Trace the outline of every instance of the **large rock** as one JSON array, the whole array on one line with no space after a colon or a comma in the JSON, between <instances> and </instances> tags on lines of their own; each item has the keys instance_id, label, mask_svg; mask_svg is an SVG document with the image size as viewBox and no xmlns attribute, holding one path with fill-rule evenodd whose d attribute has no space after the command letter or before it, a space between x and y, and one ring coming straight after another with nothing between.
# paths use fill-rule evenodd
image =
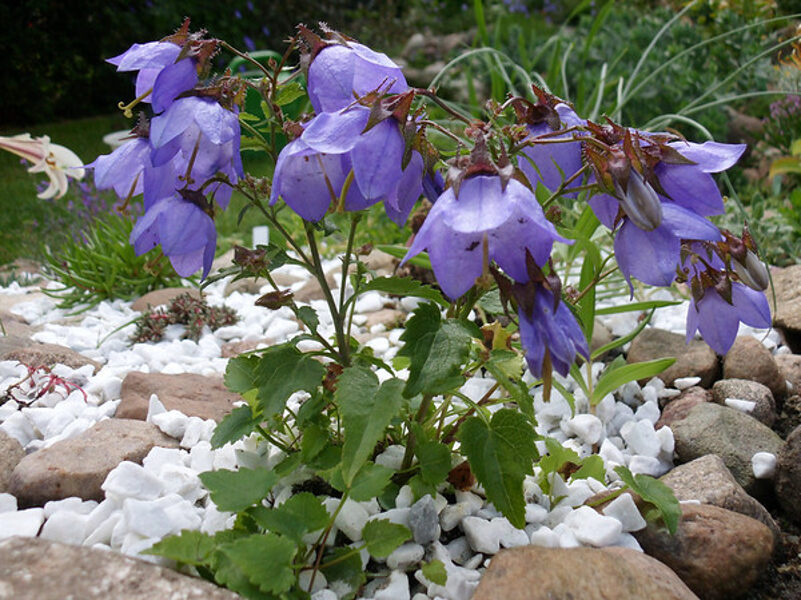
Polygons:
<instances>
[{"instance_id":1,"label":"large rock","mask_svg":"<svg viewBox=\"0 0 801 600\"><path fill-rule=\"evenodd\" d=\"M218 422L232 410L234 402L243 400L240 396L227 390L221 377L210 377L197 374L168 374L131 372L126 375L121 387L121 402L116 413L117 418L146 420L150 397L155 394L168 410L177 410L189 416L195 416L205 419L212 419Z\"/></svg>"},{"instance_id":2,"label":"large rock","mask_svg":"<svg viewBox=\"0 0 801 600\"><path fill-rule=\"evenodd\" d=\"M694 386L685 390L677 397L669 402L663 409L659 418L655 424L655 429L659 429L664 426L672 426L672 424L687 417L692 408L701 403L712 401L712 393L700 387Z\"/></svg>"},{"instance_id":3,"label":"large rock","mask_svg":"<svg viewBox=\"0 0 801 600\"><path fill-rule=\"evenodd\" d=\"M93 366L95 373L103 367L100 363L85 356L65 346L40 343L16 337L0 337L0 360L15 360L32 367L51 367L57 364L63 364L74 369L79 368L88 364Z\"/></svg>"},{"instance_id":4,"label":"large rock","mask_svg":"<svg viewBox=\"0 0 801 600\"><path fill-rule=\"evenodd\" d=\"M789 393L796 394L801 393L801 355L795 354L778 354L773 357L779 369L780 374L785 381L789 382L792 388Z\"/></svg>"},{"instance_id":5,"label":"large rock","mask_svg":"<svg viewBox=\"0 0 801 600\"><path fill-rule=\"evenodd\" d=\"M473 596L473 600L561 600L585 598L590 599L641 600L697 600L697 596L683 583L671 569L650 557L634 550L622 548L582 548L560 549L526 546L502 551L493 557Z\"/></svg>"},{"instance_id":6,"label":"large rock","mask_svg":"<svg viewBox=\"0 0 801 600\"><path fill-rule=\"evenodd\" d=\"M18 441L0 429L0 493L4 493L8 490L8 486L13 470L25 455L25 451Z\"/></svg>"},{"instance_id":7,"label":"large rock","mask_svg":"<svg viewBox=\"0 0 801 600\"><path fill-rule=\"evenodd\" d=\"M724 406L726 399L737 399L749 401L754 403L753 410L747 413L770 428L776 420L776 404L770 389L764 385L755 381L743 379L723 379L715 383L712 388L713 401Z\"/></svg>"},{"instance_id":8,"label":"large rock","mask_svg":"<svg viewBox=\"0 0 801 600\"><path fill-rule=\"evenodd\" d=\"M775 398L782 398L787 394L785 379L781 374L776 362L768 349L757 339L752 336L739 336L723 360L723 379L742 379L759 382L769 388Z\"/></svg>"},{"instance_id":9,"label":"large rock","mask_svg":"<svg viewBox=\"0 0 801 600\"><path fill-rule=\"evenodd\" d=\"M715 506L704 504L683 504L681 516L676 534L672 535L663 527L651 523L644 529L634 533L645 552L671 568L699 597L705 600L731 600L742 597L757 580L770 561L774 543L773 534L764 524L747 516Z\"/></svg>"},{"instance_id":10,"label":"large rock","mask_svg":"<svg viewBox=\"0 0 801 600\"><path fill-rule=\"evenodd\" d=\"M773 325L781 330L787 343L795 353L801 353L801 265L795 265L784 268L771 268L772 279L776 297L776 308L773 318Z\"/></svg>"},{"instance_id":11,"label":"large rock","mask_svg":"<svg viewBox=\"0 0 801 600\"><path fill-rule=\"evenodd\" d=\"M656 328L645 328L632 342L627 357L628 363L641 362L668 357L676 357L676 362L670 367L658 375L669 387L675 379L687 377L701 377L700 386L710 387L717 377L719 369L717 354L705 343L698 340L692 340L689 344L685 344L685 336Z\"/></svg>"},{"instance_id":12,"label":"large rock","mask_svg":"<svg viewBox=\"0 0 801 600\"><path fill-rule=\"evenodd\" d=\"M62 600L66 599L95 600L123 599L128 600L238 600L240 596L205 580L181 574L174 570L104 550L68 545L39 538L23 538L15 537L0 542L0 600Z\"/></svg>"},{"instance_id":13,"label":"large rock","mask_svg":"<svg viewBox=\"0 0 801 600\"><path fill-rule=\"evenodd\" d=\"M736 410L713 403L702 403L693 407L685 419L675 422L671 426L675 441L675 452L680 462L687 462L709 454L716 454L721 458L739 484L751 495L762 496L767 493L765 480L757 480L754 476L751 459L756 452L778 453L784 443L779 436L766 426L749 416Z\"/></svg>"},{"instance_id":14,"label":"large rock","mask_svg":"<svg viewBox=\"0 0 801 600\"><path fill-rule=\"evenodd\" d=\"M695 500L742 514L760 521L772 531L776 549L781 545L781 530L765 507L742 488L737 482L720 457L716 455L706 455L683 465L678 466L659 479L671 488L679 501Z\"/></svg>"},{"instance_id":15,"label":"large rock","mask_svg":"<svg viewBox=\"0 0 801 600\"><path fill-rule=\"evenodd\" d=\"M138 298L132 303L131 308L136 311L145 312L149 308L153 308L171 303L175 298L183 294L189 294L194 298L201 299L202 295L196 288L162 288L148 293Z\"/></svg>"},{"instance_id":16,"label":"large rock","mask_svg":"<svg viewBox=\"0 0 801 600\"><path fill-rule=\"evenodd\" d=\"M24 457L13 471L9 484L9 491L18 498L20 506L40 506L49 501L75 496L88 500L104 500L104 495L101 486L109 472L123 461L141 462L154 446L177 447L178 442L162 433L156 426L142 421L116 418L102 421L76 437L58 442Z\"/></svg>"},{"instance_id":17,"label":"large rock","mask_svg":"<svg viewBox=\"0 0 801 600\"><path fill-rule=\"evenodd\" d=\"M780 504L787 514L797 523L801 523L801 426L798 426L787 438L786 443L777 456L776 474L774 479L776 495Z\"/></svg>"}]
</instances>

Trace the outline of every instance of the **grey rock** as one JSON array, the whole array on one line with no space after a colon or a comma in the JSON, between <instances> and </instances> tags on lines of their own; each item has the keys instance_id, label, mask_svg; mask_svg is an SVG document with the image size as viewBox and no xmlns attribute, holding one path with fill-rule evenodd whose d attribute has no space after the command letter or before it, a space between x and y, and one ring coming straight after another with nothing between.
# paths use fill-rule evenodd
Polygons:
<instances>
[{"instance_id":1,"label":"grey rock","mask_svg":"<svg viewBox=\"0 0 801 600\"><path fill-rule=\"evenodd\" d=\"M712 403L701 403L691 409L686 418L676 422L671 425L675 441L675 452L680 462L687 462L709 454L716 454L721 458L736 480L749 494L760 497L769 492L768 483L764 480L757 480L753 473L751 459L756 452L769 452L777 455L784 442L771 429L751 417L731 408Z\"/></svg>"},{"instance_id":2,"label":"grey rock","mask_svg":"<svg viewBox=\"0 0 801 600\"><path fill-rule=\"evenodd\" d=\"M0 493L7 492L9 483L13 470L25 455L25 451L18 441L4 432L0 430Z\"/></svg>"},{"instance_id":3,"label":"grey rock","mask_svg":"<svg viewBox=\"0 0 801 600\"><path fill-rule=\"evenodd\" d=\"M582 548L560 549L529 546L502 551L494 556L473 596L473 600L566 600L570 599L661 600L699 600L696 596L669 567L640 552L624 548Z\"/></svg>"},{"instance_id":4,"label":"grey rock","mask_svg":"<svg viewBox=\"0 0 801 600\"><path fill-rule=\"evenodd\" d=\"M430 495L426 495L412 505L409 514L409 525L413 535L414 541L418 544L424 545L432 542L438 538L440 533L439 528L438 513L433 499Z\"/></svg>"},{"instance_id":5,"label":"grey rock","mask_svg":"<svg viewBox=\"0 0 801 600\"><path fill-rule=\"evenodd\" d=\"M747 516L715 506L704 504L682 504L682 513L676 534L672 536L663 526L651 523L644 529L633 533L645 552L671 568L693 592L705 600L730 600L744 596L762 573L770 561L774 542L772 533L764 524Z\"/></svg>"},{"instance_id":6,"label":"grey rock","mask_svg":"<svg viewBox=\"0 0 801 600\"><path fill-rule=\"evenodd\" d=\"M18 500L21 507L42 506L45 502L75 496L88 500L102 501L105 497L101 487L109 472L123 461L141 462L154 446L177 447L178 442L162 433L156 426L143 421L114 418L102 421L76 437L61 441L26 456L18 463L11 476L8 489Z\"/></svg>"},{"instance_id":7,"label":"grey rock","mask_svg":"<svg viewBox=\"0 0 801 600\"><path fill-rule=\"evenodd\" d=\"M233 281L230 281L225 287L223 294L226 298L235 292L243 294L259 294L262 287L268 283L265 279L245 278Z\"/></svg>"},{"instance_id":8,"label":"grey rock","mask_svg":"<svg viewBox=\"0 0 801 600\"><path fill-rule=\"evenodd\" d=\"M682 419L686 418L692 408L701 403L712 401L712 396L710 391L694 386L685 390L677 397L666 404L662 411L660 417L655 424L655 429L659 429L664 426L672 426L673 423Z\"/></svg>"},{"instance_id":9,"label":"grey rock","mask_svg":"<svg viewBox=\"0 0 801 600\"><path fill-rule=\"evenodd\" d=\"M784 268L771 268L772 280L776 296L776 308L773 318L773 324L782 332L786 342L795 353L801 352L801 265L795 265Z\"/></svg>"},{"instance_id":10,"label":"grey rock","mask_svg":"<svg viewBox=\"0 0 801 600\"><path fill-rule=\"evenodd\" d=\"M743 379L761 383L770 389L775 398L783 398L786 394L786 383L770 351L758 340L752 336L739 336L723 360L723 379Z\"/></svg>"},{"instance_id":11,"label":"grey rock","mask_svg":"<svg viewBox=\"0 0 801 600\"><path fill-rule=\"evenodd\" d=\"M94 600L238 600L240 596L205 580L181 574L174 570L104 550L68 545L39 538L23 538L16 537L0 541L0 600L63 600L67 599Z\"/></svg>"},{"instance_id":12,"label":"grey rock","mask_svg":"<svg viewBox=\"0 0 801 600\"><path fill-rule=\"evenodd\" d=\"M679 501L695 500L742 514L760 521L772 531L776 549L780 546L781 530L765 507L758 501L749 495L737 482L720 457L716 455L707 455L678 466L659 479L671 488Z\"/></svg>"},{"instance_id":13,"label":"grey rock","mask_svg":"<svg viewBox=\"0 0 801 600\"><path fill-rule=\"evenodd\" d=\"M777 462L776 473L774 481L776 493L779 503L786 513L797 523L801 523L801 425L790 433L784 446L777 455Z\"/></svg>"},{"instance_id":14,"label":"grey rock","mask_svg":"<svg viewBox=\"0 0 801 600\"><path fill-rule=\"evenodd\" d=\"M732 398L755 402L754 409L749 414L770 428L776 420L776 404L770 389L758 382L744 379L724 379L716 382L712 388L713 401L722 406L727 398Z\"/></svg>"},{"instance_id":15,"label":"grey rock","mask_svg":"<svg viewBox=\"0 0 801 600\"><path fill-rule=\"evenodd\" d=\"M801 394L801 355L795 354L774 355L774 359L779 369L780 374L785 381L790 383L792 388L788 393L795 394Z\"/></svg>"},{"instance_id":16,"label":"grey rock","mask_svg":"<svg viewBox=\"0 0 801 600\"><path fill-rule=\"evenodd\" d=\"M703 387L710 387L717 377L719 370L717 355L706 343L698 340L693 340L687 345L684 336L656 328L645 328L632 342L627 357L627 363L642 362L660 358L675 357L677 361L658 376L670 387L675 379L696 376L701 378L699 385Z\"/></svg>"}]
</instances>

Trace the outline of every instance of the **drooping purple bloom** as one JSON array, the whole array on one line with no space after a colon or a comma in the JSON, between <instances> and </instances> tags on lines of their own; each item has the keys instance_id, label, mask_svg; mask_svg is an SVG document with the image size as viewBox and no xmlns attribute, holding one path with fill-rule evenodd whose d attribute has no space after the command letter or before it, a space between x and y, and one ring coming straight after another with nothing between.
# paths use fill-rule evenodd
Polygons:
<instances>
[{"instance_id":1,"label":"drooping purple bloom","mask_svg":"<svg viewBox=\"0 0 801 600\"><path fill-rule=\"evenodd\" d=\"M308 72L308 92L311 103L317 113L337 111L353 103L354 99L378 89L385 93L403 93L409 89L401 68L385 55L356 42L346 44L331 44L322 49L311 62Z\"/></svg>"},{"instance_id":2,"label":"drooping purple bloom","mask_svg":"<svg viewBox=\"0 0 801 600\"><path fill-rule=\"evenodd\" d=\"M581 141L574 142L538 144L526 147L518 160L518 165L528 179L534 190L539 182L553 192L567 179L573 175L582 167ZM579 126L585 123L568 105L561 103L554 108L565 128ZM539 123L527 126L530 137L537 137L554 131L545 120ZM573 132L558 136L548 137L548 140L567 138L577 134ZM565 194L570 197L575 197L576 192ZM572 187L580 185L581 181L573 183Z\"/></svg>"},{"instance_id":3,"label":"drooping purple bloom","mask_svg":"<svg viewBox=\"0 0 801 600\"><path fill-rule=\"evenodd\" d=\"M384 199L387 214L401 226L422 192L423 159L415 152L405 170L401 169L405 145L397 122L393 117L384 120L365 131L371 110L362 106L355 106L341 112L320 114L308 123L302 135L284 148L279 156L274 175L271 200L273 204L281 197L295 212L308 221L319 221L333 204L338 201L344 186L348 184L344 207L348 211L362 210Z\"/></svg>"},{"instance_id":4,"label":"drooping purple bloom","mask_svg":"<svg viewBox=\"0 0 801 600\"><path fill-rule=\"evenodd\" d=\"M537 377L542 377L546 351L554 369L563 376L567 375L578 353L589 361L589 348L585 337L574 316L565 303L560 301L554 309L554 294L541 285L536 285L530 313L523 307L523 303L518 303L518 310L520 339L530 371Z\"/></svg>"},{"instance_id":5,"label":"drooping purple bloom","mask_svg":"<svg viewBox=\"0 0 801 600\"><path fill-rule=\"evenodd\" d=\"M137 137L126 142L107 155L100 155L86 167L94 169L95 185L97 189L113 189L120 199L142 194L144 182L143 171L150 163L151 148L147 138Z\"/></svg>"},{"instance_id":6,"label":"drooping purple bloom","mask_svg":"<svg viewBox=\"0 0 801 600\"><path fill-rule=\"evenodd\" d=\"M488 246L488 260L494 260L503 271L518 282L525 282L529 279L526 264L526 250L530 253L536 264L541 266L548 260L554 240L569 242L557 234L554 227L546 218L533 193L518 181L511 179L503 190L500 176L479 175L467 178L460 185L458 197L451 186L436 201L406 255L404 262L424 250L428 251L434 273L440 286L447 296L454 299L465 293L483 273L483 245L485 239Z\"/></svg>"}]
</instances>

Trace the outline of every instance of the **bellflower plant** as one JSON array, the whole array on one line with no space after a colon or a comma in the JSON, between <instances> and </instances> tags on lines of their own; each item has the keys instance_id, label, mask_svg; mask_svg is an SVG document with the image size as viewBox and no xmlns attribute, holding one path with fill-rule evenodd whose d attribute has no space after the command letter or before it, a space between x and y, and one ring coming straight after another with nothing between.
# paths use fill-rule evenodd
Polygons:
<instances>
[{"instance_id":1,"label":"bellflower plant","mask_svg":"<svg viewBox=\"0 0 801 600\"><path fill-rule=\"evenodd\" d=\"M174 36L133 47L111 61L122 71L137 71L137 100L146 110L125 145L91 164L98 187L111 188L126 202L142 196L144 211L129 238L138 254L159 246L181 276L200 271L207 282L226 276L262 278L272 286L255 304L292 314L303 330L281 343L229 360L224 382L245 401L218 425L210 442L215 449L248 437L248 467L203 473L200 477L217 509L238 515L231 531L215 534L190 531L156 544L150 552L187 564L247 598L306 597L322 575L347 597L356 597L367 578L360 551L381 560L413 536L407 527L379 519L368 523L347 548L335 534L334 522L345 503L379 500L386 507L406 486L415 499L480 483L489 501L518 529L527 525L523 484L538 463L547 477L575 478L575 469L562 469L552 448L549 462L540 462L535 402L559 393L574 410L588 410L625 382L656 376L672 358L622 366L617 360L598 371L588 345L595 317L595 288L616 269L648 285L690 284L693 295L687 322L688 340L698 331L718 353L729 349L740 322L767 327L771 320L762 291L769 280L751 237L720 230L708 219L725 208L712 174L730 168L743 153L743 146L685 141L672 134L640 132L610 121L603 125L584 120L567 102L539 89L488 104L484 115L467 117L430 90L409 88L400 68L386 56L323 26L321 36L301 25L284 56L264 64L224 42L189 33L187 23ZM372 291L421 300L403 326L396 356L359 342L353 329L359 297ZM275 232L268 245L235 249L235 267L211 275L216 242L215 220L235 189ZM360 240L363 213L379 202L399 228L411 220L413 235L406 246L381 248L402 259L402 270L423 277L378 276L363 259L373 240ZM619 479L658 509L646 513L675 531L681 510L663 484L620 466L612 475L596 457L575 457L578 472L604 482ZM318 282L323 300L306 304L276 282L272 271L288 263L306 270ZM258 78L211 73L210 57L222 48L258 69ZM345 244L338 281L333 284L321 256L321 237L340 230ZM240 151L263 150L274 166L271 177L257 178L243 172ZM488 393L475 400L462 387L473 377L492 378ZM397 463L377 458L386 448L403 447ZM313 115L287 109L306 95ZM302 219L302 234L289 232L286 217ZM611 231L609 248L598 241L601 223ZM579 276L568 265L582 263ZM625 344L623 337L603 349Z\"/></svg>"}]
</instances>

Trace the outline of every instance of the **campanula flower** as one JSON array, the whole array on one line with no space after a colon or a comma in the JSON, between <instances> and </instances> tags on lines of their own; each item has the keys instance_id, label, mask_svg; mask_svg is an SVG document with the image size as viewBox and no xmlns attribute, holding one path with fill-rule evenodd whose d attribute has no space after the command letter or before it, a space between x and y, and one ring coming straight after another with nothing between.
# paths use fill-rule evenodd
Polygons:
<instances>
[{"instance_id":1,"label":"campanula flower","mask_svg":"<svg viewBox=\"0 0 801 600\"><path fill-rule=\"evenodd\" d=\"M295 212L308 221L320 221L332 205L336 205L345 187L344 209L350 211L361 210L383 200L388 214L399 225L404 223L414 203L422 193L423 160L415 151L405 171L402 167L405 144L397 121L393 117L382 120L365 131L371 110L362 106L355 106L343 111L320 114L307 124L301 136L286 146L279 155L274 175L271 200L272 205L281 197Z\"/></svg>"},{"instance_id":2,"label":"campanula flower","mask_svg":"<svg viewBox=\"0 0 801 600\"><path fill-rule=\"evenodd\" d=\"M539 284L535 284L533 301L526 303L518 302L518 310L520 339L530 371L537 377L542 377L546 353L554 370L565 377L568 373L578 353L589 361L589 349L586 339L573 314L563 301L555 305L554 293Z\"/></svg>"},{"instance_id":3,"label":"campanula flower","mask_svg":"<svg viewBox=\"0 0 801 600\"><path fill-rule=\"evenodd\" d=\"M337 111L353 103L354 99L376 90L386 93L403 93L409 89L401 68L385 55L356 42L349 41L342 44L336 43L328 44L319 51L311 62L308 72L308 93L312 105L316 113Z\"/></svg>"},{"instance_id":4,"label":"campanula flower","mask_svg":"<svg viewBox=\"0 0 801 600\"><path fill-rule=\"evenodd\" d=\"M29 133L8 137L0 136L0 148L6 150L23 158L32 164L27 171L31 173L45 173L49 179L49 185L37 197L41 199L62 198L68 189L67 177L81 179L84 175L83 162L75 153L63 146L51 143L48 135L32 138Z\"/></svg>"},{"instance_id":5,"label":"campanula flower","mask_svg":"<svg viewBox=\"0 0 801 600\"><path fill-rule=\"evenodd\" d=\"M94 169L95 185L97 189L113 189L119 198L124 199L142 194L144 181L143 172L146 167L151 165L150 156L152 150L147 137L137 137L127 141L107 155L100 155L86 167Z\"/></svg>"},{"instance_id":6,"label":"campanula flower","mask_svg":"<svg viewBox=\"0 0 801 600\"><path fill-rule=\"evenodd\" d=\"M484 272L484 244L487 244L487 259L495 261L504 272L518 282L527 282L526 251L530 253L537 265L541 266L548 260L554 241L568 241L557 234L553 225L546 219L542 209L531 190L514 179L510 179L503 190L500 175L479 175L463 179L457 194L452 186L444 191L434 204L404 259L406 261L424 250L428 252L437 281L447 296L454 299L465 293Z\"/></svg>"}]
</instances>

